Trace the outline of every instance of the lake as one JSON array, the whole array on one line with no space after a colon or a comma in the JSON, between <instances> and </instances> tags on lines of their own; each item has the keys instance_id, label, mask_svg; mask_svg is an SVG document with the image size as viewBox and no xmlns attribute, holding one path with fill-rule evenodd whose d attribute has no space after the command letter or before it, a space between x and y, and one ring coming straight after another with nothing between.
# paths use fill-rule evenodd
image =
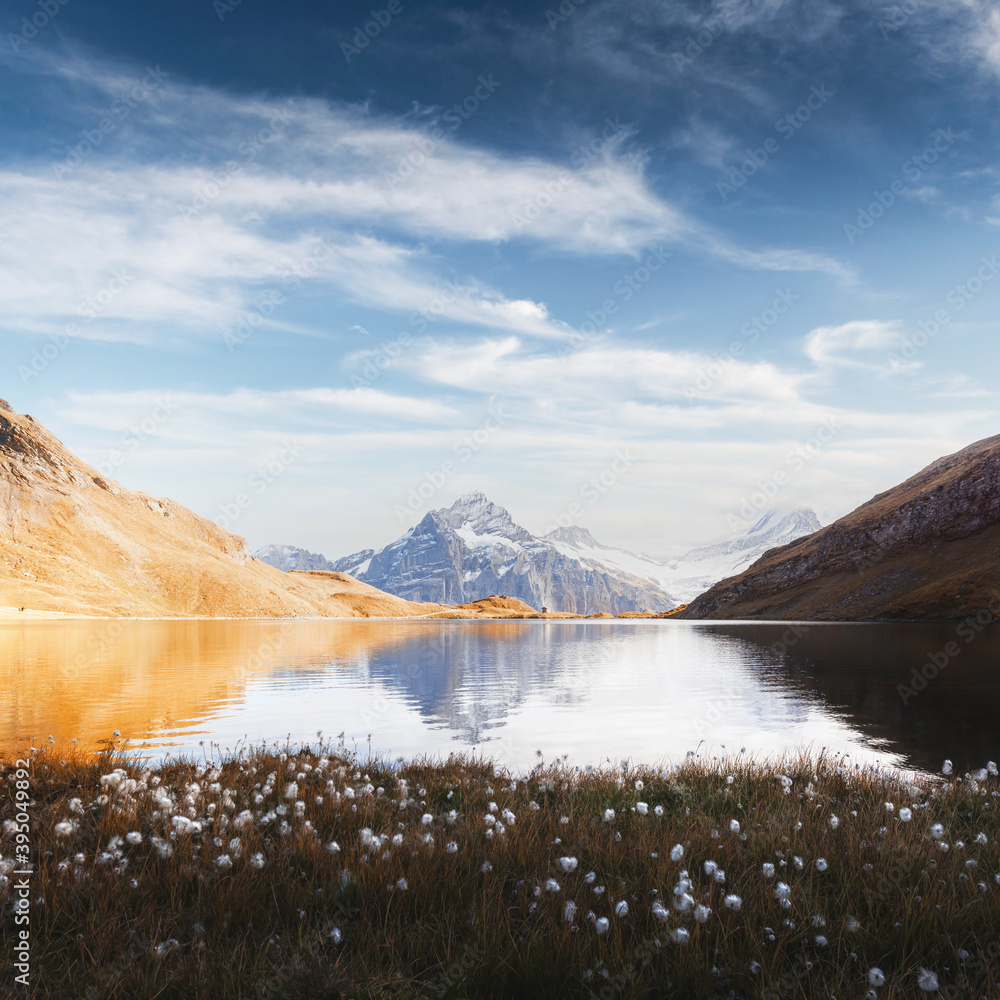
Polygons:
<instances>
[{"instance_id":1,"label":"lake","mask_svg":"<svg viewBox=\"0 0 1000 1000\"><path fill-rule=\"evenodd\" d=\"M351 621L302 622L176 621L33 621L0 623L0 751L13 753L54 740L94 748L118 730L149 755L210 752L210 743L233 749L239 740L305 742L342 735L348 746L403 758L473 750L521 771L564 754L573 765L598 764L606 760L681 761L687 753L772 755L804 747L849 753L852 760L936 771L946 756L961 770L1000 758L1000 628L949 624L773 624L670 621ZM915 676L932 656L939 665Z\"/></svg>"}]
</instances>

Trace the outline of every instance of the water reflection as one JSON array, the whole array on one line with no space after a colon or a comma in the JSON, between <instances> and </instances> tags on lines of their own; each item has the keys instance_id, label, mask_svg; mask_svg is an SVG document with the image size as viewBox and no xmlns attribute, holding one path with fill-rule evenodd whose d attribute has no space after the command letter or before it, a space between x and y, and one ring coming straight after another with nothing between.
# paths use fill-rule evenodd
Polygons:
<instances>
[{"instance_id":1,"label":"water reflection","mask_svg":"<svg viewBox=\"0 0 1000 1000\"><path fill-rule=\"evenodd\" d=\"M321 730L378 750L406 756L475 749L522 768L533 765L537 748L548 758L566 753L578 764L611 759L676 760L697 747L713 755L740 750L771 754L808 744L850 752L857 758L937 768L945 755L962 767L998 757L1000 629L984 632L922 693L904 706L896 690L925 656L954 638L954 627L921 625L811 626L782 654L772 648L786 632L785 626L656 622L96 622L2 623L0 633L0 750L22 750L29 740L78 738L91 747L117 730L154 748L199 753L199 739L234 747L238 738L310 740Z\"/></svg>"}]
</instances>

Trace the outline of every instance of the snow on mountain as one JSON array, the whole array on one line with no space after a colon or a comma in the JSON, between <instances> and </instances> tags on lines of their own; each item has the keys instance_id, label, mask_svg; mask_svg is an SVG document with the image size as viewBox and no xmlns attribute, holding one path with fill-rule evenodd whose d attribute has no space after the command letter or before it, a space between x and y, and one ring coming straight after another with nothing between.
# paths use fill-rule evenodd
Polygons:
<instances>
[{"instance_id":1,"label":"snow on mountain","mask_svg":"<svg viewBox=\"0 0 1000 1000\"><path fill-rule=\"evenodd\" d=\"M460 497L451 507L431 511L397 540L381 550L365 549L332 562L305 550L273 545L255 554L280 569L333 569L408 600L460 605L498 593L516 597L537 608L580 613L668 610L692 599L722 579L740 573L766 551L819 529L815 512L804 508L766 512L746 533L720 543L695 549L676 559L662 560L600 544L584 527L561 527L538 538L513 521L508 511L477 490Z\"/></svg>"}]
</instances>

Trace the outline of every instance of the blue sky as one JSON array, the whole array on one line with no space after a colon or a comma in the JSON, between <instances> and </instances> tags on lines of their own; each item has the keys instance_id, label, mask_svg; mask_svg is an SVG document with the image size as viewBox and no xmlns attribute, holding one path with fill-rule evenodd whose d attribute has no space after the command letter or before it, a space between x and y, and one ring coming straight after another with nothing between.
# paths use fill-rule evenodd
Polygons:
<instances>
[{"instance_id":1,"label":"blue sky","mask_svg":"<svg viewBox=\"0 0 1000 1000\"><path fill-rule=\"evenodd\" d=\"M945 453L997 431L1000 168L996 164L1000 70L1000 11L978 0L908 0L904 5L756 0L697 3L608 2L464 5L423 2L264 5L260 0L123 3L0 2L0 327L5 357L2 397L44 422L83 457L129 487L172 497L259 543L293 542L334 556L385 542L468 489L482 489L533 531L579 523L610 544L663 554L728 535L762 504L809 504L830 521Z\"/></svg>"}]
</instances>

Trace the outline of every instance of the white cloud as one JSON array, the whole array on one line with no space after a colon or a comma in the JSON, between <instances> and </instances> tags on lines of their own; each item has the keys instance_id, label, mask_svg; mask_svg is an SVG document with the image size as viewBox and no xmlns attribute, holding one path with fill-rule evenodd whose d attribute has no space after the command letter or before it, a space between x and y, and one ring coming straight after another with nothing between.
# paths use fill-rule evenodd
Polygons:
<instances>
[{"instance_id":1,"label":"white cloud","mask_svg":"<svg viewBox=\"0 0 1000 1000\"><path fill-rule=\"evenodd\" d=\"M819 365L827 366L836 365L885 369L889 359L883 358L879 364L860 360L856 355L878 351L884 353L901 344L903 336L898 321L867 320L850 322L834 327L822 327L814 329L805 337L804 350L807 356Z\"/></svg>"}]
</instances>

